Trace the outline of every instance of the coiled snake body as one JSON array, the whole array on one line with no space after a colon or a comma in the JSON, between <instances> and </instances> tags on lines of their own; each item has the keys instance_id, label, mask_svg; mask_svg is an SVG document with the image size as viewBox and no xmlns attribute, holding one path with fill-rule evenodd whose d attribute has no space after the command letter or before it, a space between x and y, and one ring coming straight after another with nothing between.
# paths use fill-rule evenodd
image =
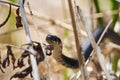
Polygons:
<instances>
[{"instance_id":1,"label":"coiled snake body","mask_svg":"<svg viewBox=\"0 0 120 80\"><path fill-rule=\"evenodd\" d=\"M60 38L54 35L49 35L51 34L47 35L46 40L49 44L54 46L53 53L52 52L53 57L57 60L56 61L65 66L71 68L78 68L79 67L78 63L78 59L71 58L66 56L63 54L62 53L62 49L63 45L62 47L62 42ZM85 61L87 61L93 49L90 43L90 40L87 38L84 43L83 42L82 49L84 54L83 54ZM105 34L103 38L108 38L113 42L119 45L120 45L120 36L111 29L108 29L108 30ZM96 43L98 41L101 35L105 28L103 27L98 27L93 33Z\"/></svg>"}]
</instances>

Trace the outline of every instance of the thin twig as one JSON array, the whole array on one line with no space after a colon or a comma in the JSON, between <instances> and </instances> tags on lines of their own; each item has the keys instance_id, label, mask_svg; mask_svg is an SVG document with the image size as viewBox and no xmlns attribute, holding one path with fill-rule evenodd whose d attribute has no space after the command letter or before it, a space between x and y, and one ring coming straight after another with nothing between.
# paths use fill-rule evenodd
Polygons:
<instances>
[{"instance_id":1,"label":"thin twig","mask_svg":"<svg viewBox=\"0 0 120 80\"><path fill-rule=\"evenodd\" d=\"M93 0L90 0L90 15L91 17L94 13L93 8L94 8L93 4ZM93 17L90 18L91 22L91 27L95 28L94 27L94 21Z\"/></svg>"},{"instance_id":2,"label":"thin twig","mask_svg":"<svg viewBox=\"0 0 120 80\"><path fill-rule=\"evenodd\" d=\"M24 23L25 33L26 31L26 36L28 43L32 44L31 36L30 35L28 24L26 17L26 16L23 4L24 0L19 0L20 9L21 15ZM33 54L32 56L30 53L30 58L33 71L33 76L34 80L40 80L38 73L38 69L36 60ZM34 51L32 46L30 46L30 50L34 52L32 53L35 54L35 51Z\"/></svg>"},{"instance_id":3,"label":"thin twig","mask_svg":"<svg viewBox=\"0 0 120 80\"><path fill-rule=\"evenodd\" d=\"M68 0L68 1L70 12L71 17L72 21L72 25L74 33L76 45L78 58L79 66L82 72L82 74L83 80L89 80L87 76L86 77L86 73L87 75L84 63L84 59L82 53L82 51L80 47L80 43L78 37L78 33L77 29L78 25L77 27L76 22L75 18L76 20L75 16L73 7L74 7L72 4L72 0Z\"/></svg>"},{"instance_id":4,"label":"thin twig","mask_svg":"<svg viewBox=\"0 0 120 80\"><path fill-rule=\"evenodd\" d=\"M66 23L59 20L53 19L50 17L46 15L41 14L36 11L33 10L31 11L35 14L32 16L38 19L43 20L50 22L49 25L53 22L55 23L52 25L57 25L59 27L70 30L71 32L72 30L72 26ZM109 16L116 14L118 14L120 11L120 10L114 10L110 11L108 10L106 11L106 10L100 13L92 14L94 15L88 15L90 14L85 15L85 17L90 18L96 19L97 18L105 16L103 15L105 14ZM29 10L26 8L25 8L27 16L28 15L30 15ZM15 11L16 9L16 7L12 6L12 10ZM83 35L85 35L86 37L86 35L85 31L82 31ZM2 4L0 4L1 5L2 5L6 7L8 7L8 5ZM33 22L31 21L27 20L29 21L28 22ZM39 29L41 27L40 25ZM33 23L31 23L31 24L32 24Z\"/></svg>"},{"instance_id":5,"label":"thin twig","mask_svg":"<svg viewBox=\"0 0 120 80\"><path fill-rule=\"evenodd\" d=\"M112 20L110 20L108 24L101 35L97 43L98 46L99 44L100 43L102 39L109 27L112 22ZM73 76L73 78L77 77L77 80L81 74L81 70L80 72L79 70L75 76ZM111 44L112 44L111 42L110 47L111 45L112 47L120 50L120 47L117 45L116 44L112 45ZM93 55L94 51L95 50L93 50L90 55L91 57ZM89 62L89 59L88 59L85 64L86 66ZM79 12L79 14L80 14L80 13Z\"/></svg>"},{"instance_id":6,"label":"thin twig","mask_svg":"<svg viewBox=\"0 0 120 80\"><path fill-rule=\"evenodd\" d=\"M107 31L110 26L110 25L112 22L112 21L111 19L105 28L98 41L97 40L97 45L99 45L101 41L103 38L103 37ZM93 50L90 55L91 57L93 55L94 51L95 50ZM86 63L86 65L89 61L89 58Z\"/></svg>"},{"instance_id":7,"label":"thin twig","mask_svg":"<svg viewBox=\"0 0 120 80\"><path fill-rule=\"evenodd\" d=\"M77 29L78 39L79 39L79 43L81 46L81 42L82 40L81 39L82 35L80 34L82 34L81 30L82 32L81 27L79 13L79 11L78 6L77 6L75 1L74 0L75 8L75 16ZM87 70L85 66L85 61L83 59L83 68L81 68L81 71L83 80L89 80L89 78ZM82 51L81 53L83 54ZM84 24L84 26L85 26L85 25ZM84 57L83 56L83 58L84 58ZM79 80L79 77L78 78Z\"/></svg>"},{"instance_id":8,"label":"thin twig","mask_svg":"<svg viewBox=\"0 0 120 80\"><path fill-rule=\"evenodd\" d=\"M107 70L106 65L105 67L105 63L104 60L105 62L104 57L101 53L101 50L100 49L96 43L93 36L91 30L90 32L90 27L89 26L85 26L86 30L88 34L88 36L90 40L91 44L94 49L94 50L96 53L101 66L108 80L112 80L108 71ZM82 12L79 14L82 15L81 17L85 25L89 25L85 17L84 19L83 16ZM112 21L111 20L111 22L112 22Z\"/></svg>"},{"instance_id":9,"label":"thin twig","mask_svg":"<svg viewBox=\"0 0 120 80\"><path fill-rule=\"evenodd\" d=\"M79 65L80 67L83 63L82 55L81 51L82 51L80 47L79 39L78 38L77 29L75 17L74 14L75 16L73 7L72 2L71 0L68 0L70 10L70 14L71 16L73 29L75 38L76 46L79 59Z\"/></svg>"},{"instance_id":10,"label":"thin twig","mask_svg":"<svg viewBox=\"0 0 120 80\"><path fill-rule=\"evenodd\" d=\"M19 50L27 51L31 53L32 53L29 49L25 48L22 47L22 45L16 46L17 45L8 44L0 44L1 45L0 48L1 49L6 48L6 46L10 46L16 49L21 49Z\"/></svg>"},{"instance_id":11,"label":"thin twig","mask_svg":"<svg viewBox=\"0 0 120 80\"><path fill-rule=\"evenodd\" d=\"M120 45L115 44L115 43L110 42L108 45L109 47L110 45L112 49L113 48L119 50L120 50Z\"/></svg>"},{"instance_id":12,"label":"thin twig","mask_svg":"<svg viewBox=\"0 0 120 80\"><path fill-rule=\"evenodd\" d=\"M30 12L32 20L33 20L33 24L35 29L37 33L38 39L39 41L37 42L42 42L44 40L40 39L43 37L42 36L38 30L38 27L35 22L34 19L33 15L29 2L27 2L28 8ZM43 52L45 56L45 61L47 65L48 70L48 74L49 80L53 80L52 79L50 76L50 67L48 63L48 61L46 57L45 51L43 47L45 45L41 44L40 44Z\"/></svg>"},{"instance_id":13,"label":"thin twig","mask_svg":"<svg viewBox=\"0 0 120 80\"><path fill-rule=\"evenodd\" d=\"M104 10L106 11L103 11L99 13L95 13L92 15L88 15L90 14L84 15L88 18L92 17L93 18L99 18L104 16L104 14L108 15L109 16L117 14L120 12L120 10L111 10L113 11L109 10ZM45 15L40 14L37 12L33 10L32 12L34 13L34 17L35 17L39 19L48 20L49 22L50 19L48 18L52 18ZM0 0L1 3L4 3L13 5L12 8L14 10L16 10L16 7L19 7L19 5L8 2ZM29 14L30 16L29 10L25 8L26 12L26 14ZM0 4L6 6L7 8L8 6L4 4ZM14 8L14 6L15 6L15 7Z\"/></svg>"}]
</instances>

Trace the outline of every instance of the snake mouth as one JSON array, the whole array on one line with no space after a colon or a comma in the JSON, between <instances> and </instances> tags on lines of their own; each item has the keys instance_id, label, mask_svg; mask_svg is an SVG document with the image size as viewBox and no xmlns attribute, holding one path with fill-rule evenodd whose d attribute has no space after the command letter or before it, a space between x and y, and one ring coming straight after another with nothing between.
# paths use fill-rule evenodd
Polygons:
<instances>
[{"instance_id":1,"label":"snake mouth","mask_svg":"<svg viewBox=\"0 0 120 80\"><path fill-rule=\"evenodd\" d=\"M46 38L46 41L50 44L60 44L61 42L60 38L54 35L48 34Z\"/></svg>"}]
</instances>

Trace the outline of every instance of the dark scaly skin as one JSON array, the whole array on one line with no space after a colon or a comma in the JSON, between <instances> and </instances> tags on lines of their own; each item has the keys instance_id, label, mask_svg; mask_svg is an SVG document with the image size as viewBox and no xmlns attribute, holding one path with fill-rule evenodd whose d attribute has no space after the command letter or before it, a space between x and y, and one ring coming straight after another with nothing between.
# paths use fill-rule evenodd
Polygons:
<instances>
[{"instance_id":1,"label":"dark scaly skin","mask_svg":"<svg viewBox=\"0 0 120 80\"><path fill-rule=\"evenodd\" d=\"M57 36L51 35L49 34L46 38L46 40L49 44L54 46L53 52L53 56L56 60L58 62L67 67L72 68L79 68L78 61L78 59L70 58L66 56L63 54L62 53L62 41ZM83 53L85 61L87 61L89 58L93 49L90 43L90 40L87 38L83 44L82 47L82 51L83 49L84 55ZM120 45L120 36L111 29L108 29L108 30L105 34L103 38L108 38L113 42L119 45ZM98 41L101 35L105 28L106 27L98 27L98 28L94 30L93 34L96 42Z\"/></svg>"}]
</instances>

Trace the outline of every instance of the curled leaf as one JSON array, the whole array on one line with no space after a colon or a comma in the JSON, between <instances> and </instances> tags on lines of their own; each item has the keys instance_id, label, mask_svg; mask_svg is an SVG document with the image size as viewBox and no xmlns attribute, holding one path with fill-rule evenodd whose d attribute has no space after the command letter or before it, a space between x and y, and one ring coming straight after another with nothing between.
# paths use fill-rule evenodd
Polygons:
<instances>
[{"instance_id":1,"label":"curled leaf","mask_svg":"<svg viewBox=\"0 0 120 80\"><path fill-rule=\"evenodd\" d=\"M16 11L17 16L16 17L16 27L18 28L23 27L21 20L21 16L19 15L20 11L19 13L19 7Z\"/></svg>"},{"instance_id":2,"label":"curled leaf","mask_svg":"<svg viewBox=\"0 0 120 80\"><path fill-rule=\"evenodd\" d=\"M30 75L32 71L32 67L30 66L28 67L22 71L20 72L15 73L10 79L11 80L14 78L22 78L26 77L29 73Z\"/></svg>"},{"instance_id":3,"label":"curled leaf","mask_svg":"<svg viewBox=\"0 0 120 80\"><path fill-rule=\"evenodd\" d=\"M10 64L10 62L9 57L7 57L3 60L2 67L4 68L8 67Z\"/></svg>"},{"instance_id":4,"label":"curled leaf","mask_svg":"<svg viewBox=\"0 0 120 80\"><path fill-rule=\"evenodd\" d=\"M27 58L25 57L29 56L29 52L25 50L22 54L20 58L18 59L17 66L21 68L22 67L24 66L24 60L23 62L24 58Z\"/></svg>"}]
</instances>

